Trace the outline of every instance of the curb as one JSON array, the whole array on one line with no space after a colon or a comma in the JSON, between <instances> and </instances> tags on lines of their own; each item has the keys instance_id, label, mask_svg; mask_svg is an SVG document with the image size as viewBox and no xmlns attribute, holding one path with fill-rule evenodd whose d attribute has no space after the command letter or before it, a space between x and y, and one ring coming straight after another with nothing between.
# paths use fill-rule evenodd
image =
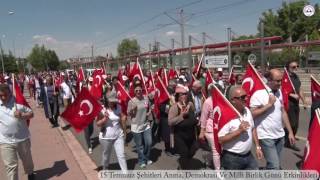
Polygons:
<instances>
[{"instance_id":1,"label":"curb","mask_svg":"<svg viewBox=\"0 0 320 180\"><path fill-rule=\"evenodd\" d=\"M65 131L60 128L65 126L65 125L64 121L59 116L59 119L60 127L56 128L58 129L60 134L63 138L65 142L69 148L75 159L80 168L87 180L99 180L98 176L98 172L95 170L97 167L95 163L93 161L84 150L71 131L67 130Z\"/></svg>"}]
</instances>

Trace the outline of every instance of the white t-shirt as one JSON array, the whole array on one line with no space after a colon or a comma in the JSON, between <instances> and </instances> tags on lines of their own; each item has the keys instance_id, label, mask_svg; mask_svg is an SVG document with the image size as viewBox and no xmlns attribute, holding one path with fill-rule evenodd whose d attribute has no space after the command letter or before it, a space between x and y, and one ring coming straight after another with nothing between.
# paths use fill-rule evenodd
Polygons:
<instances>
[{"instance_id":1,"label":"white t-shirt","mask_svg":"<svg viewBox=\"0 0 320 180\"><path fill-rule=\"evenodd\" d=\"M241 135L234 139L222 145L222 148L227 151L243 155L248 153L251 149L252 145L252 129L254 128L254 124L251 112L248 108L245 108L246 112L243 116L243 120L249 122L250 126L247 130L246 132L241 133ZM239 127L241 123L239 118L232 120L226 124L221 129L218 133L218 137L222 137L226 135L239 129Z\"/></svg>"},{"instance_id":2,"label":"white t-shirt","mask_svg":"<svg viewBox=\"0 0 320 180\"><path fill-rule=\"evenodd\" d=\"M30 133L27 124L26 120L24 120L18 119L14 117L14 113L16 109L14 105L15 101L15 97L12 97L8 102L7 106L4 106L1 100L0 101L0 144L9 144L21 142L29 138L30 138ZM25 113L31 112L33 111L29 108L25 106L18 104L16 104L17 109L22 112Z\"/></svg>"},{"instance_id":3,"label":"white t-shirt","mask_svg":"<svg viewBox=\"0 0 320 180\"><path fill-rule=\"evenodd\" d=\"M72 98L72 94L69 86L64 82L62 83L60 84L62 85L60 85L62 89L63 93L63 99L68 99Z\"/></svg>"},{"instance_id":4,"label":"white t-shirt","mask_svg":"<svg viewBox=\"0 0 320 180\"><path fill-rule=\"evenodd\" d=\"M282 116L282 95L280 90L278 90L275 94L276 98L276 102L274 103L273 107L269 109L263 114L255 118L254 122L257 129L258 140L259 139L277 139L283 137L285 134L283 127ZM250 107L253 108L266 105L267 104L269 100L269 96L268 92L271 92L270 88L267 93L267 91L265 90L259 90L255 92L252 96L250 100Z\"/></svg>"},{"instance_id":5,"label":"white t-shirt","mask_svg":"<svg viewBox=\"0 0 320 180\"><path fill-rule=\"evenodd\" d=\"M109 118L105 125L105 133L100 132L99 137L101 139L116 139L120 137L123 137L124 135L123 131L120 124L120 116L121 108L119 105L116 111L116 112L110 110L106 110L105 107L102 111L102 112L104 115L106 111L109 115Z\"/></svg>"}]
</instances>

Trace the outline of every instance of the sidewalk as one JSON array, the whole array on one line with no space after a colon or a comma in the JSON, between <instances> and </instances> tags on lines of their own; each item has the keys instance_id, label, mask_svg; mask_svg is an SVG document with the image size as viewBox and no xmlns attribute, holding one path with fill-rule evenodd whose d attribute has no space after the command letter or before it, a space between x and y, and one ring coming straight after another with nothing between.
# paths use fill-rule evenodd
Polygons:
<instances>
[{"instance_id":1,"label":"sidewalk","mask_svg":"<svg viewBox=\"0 0 320 180\"><path fill-rule=\"evenodd\" d=\"M60 128L51 128L49 121L45 117L44 113L43 108L37 108L34 101L26 97L28 102L32 108L34 112L34 117L31 121L30 127L33 159L35 167L36 179L43 180L48 179L67 180L76 179L78 180L93 179L95 178L87 178L86 173L83 173L83 169L81 169L79 164L70 149L70 144L75 144L78 142L73 138L64 138L68 137L66 131L64 131ZM21 161L19 159L19 179L24 180L28 178L24 173ZM7 179L2 160L0 160L0 179L4 180ZM95 179L98 179L98 178L96 173ZM76 158L79 160L79 157Z\"/></svg>"}]
</instances>

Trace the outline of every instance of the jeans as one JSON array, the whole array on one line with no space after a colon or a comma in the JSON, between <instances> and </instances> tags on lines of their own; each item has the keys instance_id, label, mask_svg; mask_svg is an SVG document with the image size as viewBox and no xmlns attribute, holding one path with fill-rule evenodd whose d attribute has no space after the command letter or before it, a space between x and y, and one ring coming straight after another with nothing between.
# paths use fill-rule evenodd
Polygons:
<instances>
[{"instance_id":1,"label":"jeans","mask_svg":"<svg viewBox=\"0 0 320 180\"><path fill-rule=\"evenodd\" d=\"M150 153L152 145L152 141L151 128L148 129L140 133L133 133L133 137L136 147L136 148L138 155L138 161L139 165L147 163L150 157Z\"/></svg>"},{"instance_id":2,"label":"jeans","mask_svg":"<svg viewBox=\"0 0 320 180\"><path fill-rule=\"evenodd\" d=\"M223 151L222 155L221 162L222 167L226 170L257 170L258 168L257 162L256 161L251 152L247 153L246 155L242 155L226 151Z\"/></svg>"},{"instance_id":3,"label":"jeans","mask_svg":"<svg viewBox=\"0 0 320 180\"><path fill-rule=\"evenodd\" d=\"M24 170L26 174L29 174L33 173L34 167L34 166L31 153L31 145L30 138L26 140L21 142L10 144L1 144L0 147L1 154L5 169L5 170L7 174L8 180L18 180L18 154L22 162Z\"/></svg>"},{"instance_id":4,"label":"jeans","mask_svg":"<svg viewBox=\"0 0 320 180\"><path fill-rule=\"evenodd\" d=\"M91 137L93 133L94 129L93 122L91 122L84 130L85 138L87 145L88 148L92 148Z\"/></svg>"},{"instance_id":5,"label":"jeans","mask_svg":"<svg viewBox=\"0 0 320 180\"><path fill-rule=\"evenodd\" d=\"M101 145L103 149L102 158L102 163L103 169L107 169L109 164L111 152L112 145L114 145L114 147L118 160L122 172L126 172L127 170L127 166L124 149L124 137L120 137L116 139L99 139Z\"/></svg>"},{"instance_id":6,"label":"jeans","mask_svg":"<svg viewBox=\"0 0 320 180\"><path fill-rule=\"evenodd\" d=\"M280 170L280 166L281 152L283 148L284 144L284 137L280 137L282 138L274 139L260 139L259 141L262 148L263 153L265 158L267 162L267 164L266 168L269 169L273 169Z\"/></svg>"}]
</instances>

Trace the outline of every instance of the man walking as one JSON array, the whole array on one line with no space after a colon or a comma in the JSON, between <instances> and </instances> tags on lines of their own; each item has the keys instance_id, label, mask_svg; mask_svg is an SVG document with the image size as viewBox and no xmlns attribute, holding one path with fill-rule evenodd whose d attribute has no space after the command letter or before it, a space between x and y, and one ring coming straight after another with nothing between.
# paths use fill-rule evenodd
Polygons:
<instances>
[{"instance_id":1,"label":"man walking","mask_svg":"<svg viewBox=\"0 0 320 180\"><path fill-rule=\"evenodd\" d=\"M293 132L289 122L287 114L283 106L282 101L282 94L279 89L281 84L282 77L282 73L277 69L271 69L270 72L267 85L268 85L267 89L259 90L255 92L252 96L250 100L250 106L252 113L259 141L265 158L267 162L266 169L280 169L280 157L284 144L284 137L285 133L284 130L283 125L287 128L288 132L288 137L291 145L295 144L295 140Z\"/></svg>"},{"instance_id":2,"label":"man walking","mask_svg":"<svg viewBox=\"0 0 320 180\"><path fill-rule=\"evenodd\" d=\"M8 84L0 84L0 151L5 168L7 174L8 180L18 180L18 154L22 162L25 173L28 174L28 179L33 180L34 178L33 169L34 171L34 166L32 158L31 151L30 133L27 124L26 120L27 120L33 117L33 113L31 109L19 104L15 104L15 97L11 93Z\"/></svg>"}]
</instances>

